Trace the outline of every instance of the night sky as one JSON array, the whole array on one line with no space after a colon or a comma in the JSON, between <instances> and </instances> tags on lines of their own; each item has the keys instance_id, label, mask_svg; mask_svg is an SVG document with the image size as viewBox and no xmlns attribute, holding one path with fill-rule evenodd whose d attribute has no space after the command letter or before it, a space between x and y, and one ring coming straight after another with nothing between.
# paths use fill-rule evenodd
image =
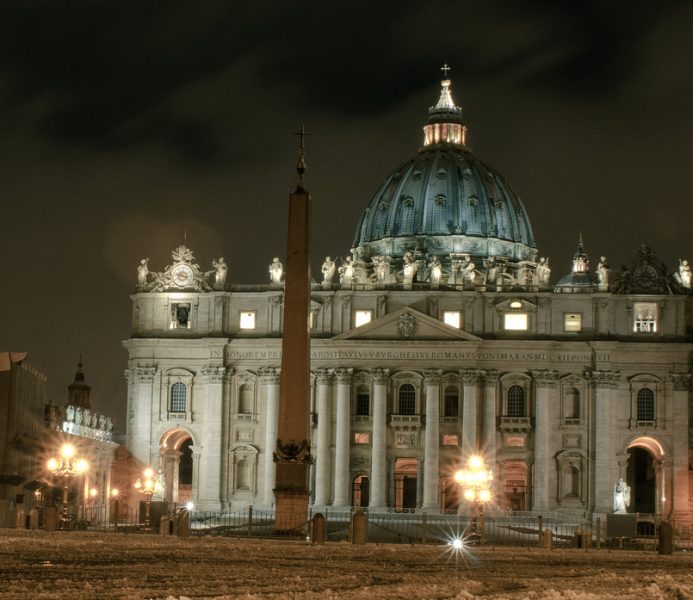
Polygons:
<instances>
[{"instance_id":1,"label":"night sky","mask_svg":"<svg viewBox=\"0 0 693 600\"><path fill-rule=\"evenodd\" d=\"M81 353L95 408L113 416L123 432L126 354L120 342L128 337L138 259L149 256L151 270L163 270L187 228L187 242L204 268L222 254L229 264L229 283L264 283L272 256L284 256L288 194L295 184L296 131L303 122L308 130L306 183L313 196L313 265L317 272L325 254L344 257L350 250L356 222L383 178L420 148L427 110L438 98L442 62L452 65L453 97L463 108L473 152L508 178L528 210L541 256L550 256L554 282L569 269L580 230L594 265L603 253L614 269L629 261L640 243L648 242L672 270L681 258L693 259L691 186L693 150L693 5L685 2L629 3L602 1L544 2L513 0L410 2L242 2L19 1L0 4L0 200L2 208L0 350L29 351L29 362L48 376L51 400L63 403Z\"/></svg>"}]
</instances>

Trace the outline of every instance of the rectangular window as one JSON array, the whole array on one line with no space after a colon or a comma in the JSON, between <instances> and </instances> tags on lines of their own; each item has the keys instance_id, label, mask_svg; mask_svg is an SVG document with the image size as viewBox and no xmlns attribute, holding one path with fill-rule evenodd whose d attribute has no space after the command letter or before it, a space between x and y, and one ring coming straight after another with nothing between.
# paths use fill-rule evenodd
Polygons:
<instances>
[{"instance_id":1,"label":"rectangular window","mask_svg":"<svg viewBox=\"0 0 693 600\"><path fill-rule=\"evenodd\" d=\"M577 313L564 313L564 332L581 332L581 314Z\"/></svg>"},{"instance_id":2,"label":"rectangular window","mask_svg":"<svg viewBox=\"0 0 693 600\"><path fill-rule=\"evenodd\" d=\"M527 313L505 313L504 316L504 330L521 331L526 331L528 328L528 317Z\"/></svg>"},{"instance_id":3,"label":"rectangular window","mask_svg":"<svg viewBox=\"0 0 693 600\"><path fill-rule=\"evenodd\" d=\"M446 446L459 446L459 437L456 435L443 435L443 445Z\"/></svg>"},{"instance_id":4,"label":"rectangular window","mask_svg":"<svg viewBox=\"0 0 693 600\"><path fill-rule=\"evenodd\" d=\"M452 327L461 328L461 311L447 311L443 311L443 319L444 323Z\"/></svg>"},{"instance_id":5,"label":"rectangular window","mask_svg":"<svg viewBox=\"0 0 693 600\"><path fill-rule=\"evenodd\" d=\"M357 327L363 326L371 321L373 312L372 310L354 310L354 326Z\"/></svg>"},{"instance_id":6,"label":"rectangular window","mask_svg":"<svg viewBox=\"0 0 693 600\"><path fill-rule=\"evenodd\" d=\"M170 305L171 309L171 318L170 329L176 329L184 328L189 329L191 326L191 303L173 303Z\"/></svg>"},{"instance_id":7,"label":"rectangular window","mask_svg":"<svg viewBox=\"0 0 693 600\"><path fill-rule=\"evenodd\" d=\"M363 433L358 432L354 433L354 444L370 444L370 433Z\"/></svg>"},{"instance_id":8,"label":"rectangular window","mask_svg":"<svg viewBox=\"0 0 693 600\"><path fill-rule=\"evenodd\" d=\"M254 330L256 327L256 311L242 311L239 313L240 329L249 330Z\"/></svg>"},{"instance_id":9,"label":"rectangular window","mask_svg":"<svg viewBox=\"0 0 693 600\"><path fill-rule=\"evenodd\" d=\"M633 324L633 331L636 333L653 333L657 332L657 303L634 303L633 308L633 315L634 319Z\"/></svg>"}]
</instances>

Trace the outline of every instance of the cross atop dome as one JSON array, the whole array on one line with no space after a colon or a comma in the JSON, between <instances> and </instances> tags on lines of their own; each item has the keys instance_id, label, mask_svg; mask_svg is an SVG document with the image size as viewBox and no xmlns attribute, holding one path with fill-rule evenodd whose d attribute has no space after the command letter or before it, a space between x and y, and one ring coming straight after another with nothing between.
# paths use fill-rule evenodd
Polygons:
<instances>
[{"instance_id":1,"label":"cross atop dome","mask_svg":"<svg viewBox=\"0 0 693 600\"><path fill-rule=\"evenodd\" d=\"M441 71L443 71L443 79L446 80L448 79L448 74L451 69L452 68L448 66L446 62L445 62L443 66L442 68L441 66Z\"/></svg>"}]
</instances>

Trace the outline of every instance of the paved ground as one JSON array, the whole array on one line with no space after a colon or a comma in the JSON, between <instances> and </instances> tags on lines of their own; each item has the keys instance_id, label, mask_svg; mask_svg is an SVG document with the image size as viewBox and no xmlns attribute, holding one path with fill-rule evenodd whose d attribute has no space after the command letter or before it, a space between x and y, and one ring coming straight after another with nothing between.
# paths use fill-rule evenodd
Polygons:
<instances>
[{"instance_id":1,"label":"paved ground","mask_svg":"<svg viewBox=\"0 0 693 600\"><path fill-rule=\"evenodd\" d=\"M443 599L504 598L592 600L600 599L693 599L693 554L683 553L662 557L650 552L484 548L456 561L443 546L376 545L354 546L342 542L313 547L299 541L247 540L212 538L180 539L150 535L95 534L82 532L31 532L0 529L0 599L63 599L230 598L257 599L376 598Z\"/></svg>"}]
</instances>

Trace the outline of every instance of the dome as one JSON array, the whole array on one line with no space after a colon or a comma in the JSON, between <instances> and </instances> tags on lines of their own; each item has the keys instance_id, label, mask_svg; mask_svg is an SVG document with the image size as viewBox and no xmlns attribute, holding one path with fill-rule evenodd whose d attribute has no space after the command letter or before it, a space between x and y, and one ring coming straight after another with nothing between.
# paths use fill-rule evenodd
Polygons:
<instances>
[{"instance_id":1,"label":"dome","mask_svg":"<svg viewBox=\"0 0 693 600\"><path fill-rule=\"evenodd\" d=\"M580 235L576 252L573 258L573 265L572 272L561 278L554 288L554 292L559 293L588 293L597 289L598 285L598 280L597 276L589 271L589 259L584 247L582 236Z\"/></svg>"},{"instance_id":2,"label":"dome","mask_svg":"<svg viewBox=\"0 0 693 600\"><path fill-rule=\"evenodd\" d=\"M378 255L400 258L409 250L429 255L467 254L474 258L503 257L511 261L533 261L536 255L536 246L528 215L520 199L503 176L475 156L466 146L466 128L462 123L462 110L454 104L450 91L450 81L442 80L441 96L436 106L430 108L428 122L424 129L424 145L413 158L398 167L387 176L359 220L353 246L356 260L365 260Z\"/></svg>"}]
</instances>

